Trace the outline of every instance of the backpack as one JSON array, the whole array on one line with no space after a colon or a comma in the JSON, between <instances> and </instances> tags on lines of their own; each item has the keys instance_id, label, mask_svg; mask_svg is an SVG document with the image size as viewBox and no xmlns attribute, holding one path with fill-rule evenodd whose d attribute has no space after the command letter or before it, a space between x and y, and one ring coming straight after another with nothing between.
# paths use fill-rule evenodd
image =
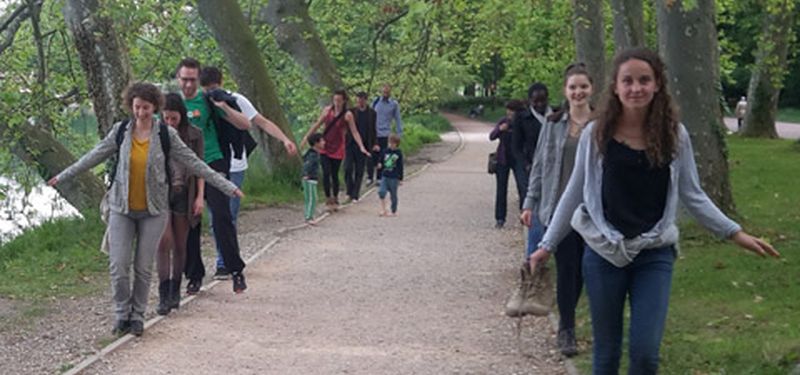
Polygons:
<instances>
[{"instance_id":1,"label":"backpack","mask_svg":"<svg viewBox=\"0 0 800 375\"><path fill-rule=\"evenodd\" d=\"M117 147L116 156L112 159L108 174L109 178L108 189L111 188L115 179L119 157L119 151L124 140L125 133L131 120L127 119L122 122L115 136L115 142ZM159 134L162 151L165 157L165 168L167 175L168 184L171 183L172 174L169 163L170 147L171 147L167 125L162 122L159 122Z\"/></svg>"}]
</instances>

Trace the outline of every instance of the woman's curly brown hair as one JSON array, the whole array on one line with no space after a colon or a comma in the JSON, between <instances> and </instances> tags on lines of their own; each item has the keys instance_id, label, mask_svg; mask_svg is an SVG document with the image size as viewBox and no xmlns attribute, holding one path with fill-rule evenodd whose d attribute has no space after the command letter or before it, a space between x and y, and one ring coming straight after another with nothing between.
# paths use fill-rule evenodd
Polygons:
<instances>
[{"instance_id":1,"label":"woman's curly brown hair","mask_svg":"<svg viewBox=\"0 0 800 375\"><path fill-rule=\"evenodd\" d=\"M678 112L673 103L667 86L668 80L665 73L665 64L655 52L645 48L635 48L620 52L615 58L613 63L614 69L599 110L594 129L594 137L601 154L605 154L608 143L612 138L614 134L623 110L622 104L614 89L621 64L631 60L640 60L649 64L654 73L654 79L659 88L655 94L649 106L643 130L646 144L646 154L651 166L656 167L662 167L672 160L677 150L678 142Z\"/></svg>"},{"instance_id":2,"label":"woman's curly brown hair","mask_svg":"<svg viewBox=\"0 0 800 375\"><path fill-rule=\"evenodd\" d=\"M155 108L154 113L158 113L163 108L165 100L164 95L158 87L150 83L144 82L137 82L130 85L125 91L123 95L123 100L125 108L129 113L133 114L132 105L134 99L137 98L144 100L154 105Z\"/></svg>"}]
</instances>

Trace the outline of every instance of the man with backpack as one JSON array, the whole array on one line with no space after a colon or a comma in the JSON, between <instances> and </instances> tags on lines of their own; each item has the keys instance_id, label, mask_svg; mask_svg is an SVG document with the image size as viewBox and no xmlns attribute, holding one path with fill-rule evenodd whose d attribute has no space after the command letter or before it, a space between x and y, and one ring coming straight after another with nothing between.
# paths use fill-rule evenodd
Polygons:
<instances>
[{"instance_id":1,"label":"man with backpack","mask_svg":"<svg viewBox=\"0 0 800 375\"><path fill-rule=\"evenodd\" d=\"M241 132L249 130L250 122L244 114L236 110L224 101L215 100L198 89L200 63L192 58L185 58L180 62L176 71L176 76L187 110L187 117L192 124L202 130L204 139L204 160L215 171L228 177L232 155L240 157L243 149L242 143L244 138ZM230 210L230 199L212 185L205 188L205 196L215 230L215 242L219 245L227 269L231 271L234 293L241 293L247 288L243 271L245 265L241 257L236 230ZM199 252L199 229L192 228L187 245L187 263L186 272L188 280L187 293L194 294L199 291L205 272Z\"/></svg>"},{"instance_id":2,"label":"man with backpack","mask_svg":"<svg viewBox=\"0 0 800 375\"><path fill-rule=\"evenodd\" d=\"M289 155L295 155L297 151L296 145L289 139L277 125L260 114L246 97L238 93L222 90L223 75L221 70L216 67L204 67L200 70L199 81L205 93L212 97L225 102L245 115L249 122L255 125L265 132L281 141ZM241 189L244 181L245 172L248 167L247 158L257 144L248 132L242 132L243 141L239 153L235 152L233 143L231 151L232 155L229 174L231 182ZM217 253L215 279L224 280L230 276L230 270L226 267L219 242L216 242ZM240 205L240 199L233 197L230 201L230 210L234 226L236 226ZM213 226L212 227L212 234L216 235Z\"/></svg>"},{"instance_id":3,"label":"man with backpack","mask_svg":"<svg viewBox=\"0 0 800 375\"><path fill-rule=\"evenodd\" d=\"M400 114L399 104L395 99L391 98L391 86L387 82L382 89L382 95L373 101L372 106L376 113L376 133L377 144L372 150L372 158L368 164L367 169L367 185L371 185L374 182L373 175L375 167L382 159L383 153L388 149L388 139L391 133L391 124L393 119L396 127L396 134L401 137L403 133L403 125ZM377 173L377 180L381 180L380 173Z\"/></svg>"}]
</instances>

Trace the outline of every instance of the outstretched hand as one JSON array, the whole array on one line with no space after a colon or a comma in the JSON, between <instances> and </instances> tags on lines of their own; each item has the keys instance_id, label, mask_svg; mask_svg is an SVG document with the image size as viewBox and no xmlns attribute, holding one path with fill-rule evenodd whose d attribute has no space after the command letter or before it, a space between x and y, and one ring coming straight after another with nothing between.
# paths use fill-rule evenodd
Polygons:
<instances>
[{"instance_id":1,"label":"outstretched hand","mask_svg":"<svg viewBox=\"0 0 800 375\"><path fill-rule=\"evenodd\" d=\"M52 187L58 184L59 181L57 177L52 177L51 179L47 181L47 185Z\"/></svg>"},{"instance_id":2,"label":"outstretched hand","mask_svg":"<svg viewBox=\"0 0 800 375\"><path fill-rule=\"evenodd\" d=\"M288 141L284 141L284 146L286 150L289 155L296 155L297 153L297 149L296 145L292 142L287 140Z\"/></svg>"},{"instance_id":3,"label":"outstretched hand","mask_svg":"<svg viewBox=\"0 0 800 375\"><path fill-rule=\"evenodd\" d=\"M243 192L239 189L235 189L233 193L235 197L242 198L245 196Z\"/></svg>"},{"instance_id":4,"label":"outstretched hand","mask_svg":"<svg viewBox=\"0 0 800 375\"><path fill-rule=\"evenodd\" d=\"M780 253L775 250L770 244L760 239L750 235L743 231L739 231L731 237L732 241L741 247L757 254L763 257L769 256L776 257L780 257Z\"/></svg>"}]
</instances>

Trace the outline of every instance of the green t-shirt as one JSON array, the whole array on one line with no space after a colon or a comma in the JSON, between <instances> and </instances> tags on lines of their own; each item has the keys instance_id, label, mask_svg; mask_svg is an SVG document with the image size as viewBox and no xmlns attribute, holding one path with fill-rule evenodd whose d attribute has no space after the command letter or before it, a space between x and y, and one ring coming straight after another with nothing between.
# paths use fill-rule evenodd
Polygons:
<instances>
[{"instance_id":1,"label":"green t-shirt","mask_svg":"<svg viewBox=\"0 0 800 375\"><path fill-rule=\"evenodd\" d=\"M187 108L187 117L190 123L203 131L204 141L204 161L208 164L223 158L223 154L220 147L215 126L208 106L201 92L199 92L194 98L190 99L184 98L184 103ZM215 108L220 116L224 117L225 113Z\"/></svg>"}]
</instances>

